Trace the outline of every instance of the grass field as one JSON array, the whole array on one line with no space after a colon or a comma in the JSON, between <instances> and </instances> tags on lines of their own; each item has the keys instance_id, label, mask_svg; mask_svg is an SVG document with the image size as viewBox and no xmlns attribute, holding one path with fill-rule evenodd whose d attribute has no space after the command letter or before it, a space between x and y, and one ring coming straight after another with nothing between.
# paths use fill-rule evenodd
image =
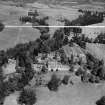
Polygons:
<instances>
[{"instance_id":1,"label":"grass field","mask_svg":"<svg viewBox=\"0 0 105 105\"><path fill-rule=\"evenodd\" d=\"M103 44L91 44L87 43L86 46L87 51L89 51L89 53L90 53L96 57L97 58L101 60L103 59L105 63L105 45Z\"/></svg>"},{"instance_id":2,"label":"grass field","mask_svg":"<svg viewBox=\"0 0 105 105\"><path fill-rule=\"evenodd\" d=\"M31 28L24 28L26 27L20 28L16 27L8 28L10 27L6 28L1 32L0 33L0 49L5 49L11 47L12 47L16 44L19 43L23 43L27 41L35 40L36 38L40 36L40 35L39 31L30 27ZM9 4L2 3L0 0L0 21L4 23L6 27L7 25L10 26L20 26L22 25L19 21L19 17L22 16L27 15L27 13L29 9L29 8L24 7L20 7L12 6ZM64 24L56 20L57 19L61 16L68 17L69 19L73 19L76 18L77 15L78 17L77 10L67 9L66 10L62 8L58 9L54 8L44 9L43 8L39 10L41 14L45 15L43 16L48 16L51 18L48 21L49 25L64 25ZM56 29L57 28L50 28L50 34L53 34ZM25 25L27 24L23 24L23 27ZM74 13L71 12L74 11ZM29 24L30 26L32 25L30 24Z\"/></svg>"},{"instance_id":3,"label":"grass field","mask_svg":"<svg viewBox=\"0 0 105 105\"><path fill-rule=\"evenodd\" d=\"M80 83L78 83L74 85L65 86L61 86L58 91L59 92L51 92L46 88L40 87L42 88L38 88L37 92L38 96L38 102L34 105L95 105L96 100L98 100L101 96L103 92L101 91L103 91L102 88L103 88L102 86L99 88L93 85Z\"/></svg>"},{"instance_id":4,"label":"grass field","mask_svg":"<svg viewBox=\"0 0 105 105\"><path fill-rule=\"evenodd\" d=\"M39 30L31 28L30 26L30 28L24 27L19 28L21 27L16 27L14 28L5 28L0 34L0 49L6 49L10 47L14 47L17 43L24 43L30 41L36 40L37 37L38 39L40 35Z\"/></svg>"},{"instance_id":5,"label":"grass field","mask_svg":"<svg viewBox=\"0 0 105 105\"><path fill-rule=\"evenodd\" d=\"M74 85L70 84L70 83L67 85L66 86L62 84L59 88L57 92L49 91L50 90L46 87L36 87L38 88L33 87L33 90L34 88L37 96L37 103L33 105L95 105L95 103L101 96L105 95L105 89L104 91L105 86L105 82L104 84L101 84L101 83L97 85L97 84L82 83L79 79L73 76L69 77L74 81ZM9 95L11 96L6 97L4 104L5 105L11 105L11 104L15 105L19 105L16 100L17 100L19 96L19 92L14 92L16 93ZM69 73L63 73L60 72L56 73L59 77L61 77ZM53 74L49 73L47 75L45 74L46 79L50 79L48 78Z\"/></svg>"}]
</instances>

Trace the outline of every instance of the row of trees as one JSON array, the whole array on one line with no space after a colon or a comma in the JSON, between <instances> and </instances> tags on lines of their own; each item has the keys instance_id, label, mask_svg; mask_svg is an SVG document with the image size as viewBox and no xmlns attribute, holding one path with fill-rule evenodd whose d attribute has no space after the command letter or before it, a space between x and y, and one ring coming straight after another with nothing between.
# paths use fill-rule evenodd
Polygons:
<instances>
[{"instance_id":1,"label":"row of trees","mask_svg":"<svg viewBox=\"0 0 105 105\"><path fill-rule=\"evenodd\" d=\"M33 91L30 87L30 89L23 89L20 93L20 95L18 99L18 103L21 105L25 104L26 105L34 105L36 103L37 99L36 94L34 89Z\"/></svg>"},{"instance_id":2,"label":"row of trees","mask_svg":"<svg viewBox=\"0 0 105 105\"><path fill-rule=\"evenodd\" d=\"M3 105L4 100L6 95L6 90L5 83L3 81L4 79L2 66L7 63L8 63L8 59L3 50L1 51L0 52L0 104Z\"/></svg>"},{"instance_id":3,"label":"row of trees","mask_svg":"<svg viewBox=\"0 0 105 105\"><path fill-rule=\"evenodd\" d=\"M24 71L20 70L20 72L15 71L17 72L16 73L17 76L16 77L14 72L13 77L12 79L11 77L7 80L9 81L4 81L4 79L5 79L3 75L2 67L5 63L9 63L7 62L9 57L9 56L6 55L7 53L3 51L1 51L1 57L0 55L1 59L0 60L2 61L0 65L0 101L2 104L4 100L6 96L7 96L17 90L20 91L26 86L33 77L34 76L34 72L32 68L29 55L25 52L21 51L23 52L18 52L20 51L19 48L17 52L14 53L16 53L15 56L11 56L14 57L16 57L16 60L18 57L19 61L19 64L21 65L18 65L25 68ZM29 101L30 104L32 101ZM30 95L29 97L31 97ZM30 105L32 105L31 103ZM36 98L35 99L36 101Z\"/></svg>"},{"instance_id":4,"label":"row of trees","mask_svg":"<svg viewBox=\"0 0 105 105\"><path fill-rule=\"evenodd\" d=\"M78 12L90 14L94 14L93 13L97 15L103 15L104 17L105 12L104 14L104 10L103 12L94 11L86 10L79 9Z\"/></svg>"},{"instance_id":5,"label":"row of trees","mask_svg":"<svg viewBox=\"0 0 105 105\"><path fill-rule=\"evenodd\" d=\"M69 75L65 75L61 81L60 77L59 79L56 74L53 74L51 77L50 81L48 82L47 86L50 91L58 91L58 89L62 82L64 85L68 85L70 76Z\"/></svg>"},{"instance_id":6,"label":"row of trees","mask_svg":"<svg viewBox=\"0 0 105 105\"><path fill-rule=\"evenodd\" d=\"M83 26L94 24L101 23L104 19L104 18L103 14L98 13L100 14L92 13L94 14L92 14L87 12L85 13L82 15L81 15L76 19L70 22L70 27L71 25L75 25L80 26L78 25Z\"/></svg>"},{"instance_id":7,"label":"row of trees","mask_svg":"<svg viewBox=\"0 0 105 105\"><path fill-rule=\"evenodd\" d=\"M7 49L6 53L9 58L16 58L16 57L19 52L24 52L25 54L28 50L30 52L30 56L34 55L38 56L36 55L40 52L41 53L48 53L48 52L57 50L61 47L66 43L67 45L67 42L68 38L64 36L64 34L63 29L60 29L56 30L52 38L50 38L50 35L46 33L45 33L40 36L41 37L35 40L36 41L31 41L28 43L22 44L18 44L13 48L11 48Z\"/></svg>"},{"instance_id":8,"label":"row of trees","mask_svg":"<svg viewBox=\"0 0 105 105\"><path fill-rule=\"evenodd\" d=\"M89 69L91 73L91 74L95 76L96 77L97 77L101 80L105 80L105 74L104 61L102 60L100 60L96 58L90 54L88 54L90 53L86 54L87 60L87 67L86 65L87 69Z\"/></svg>"},{"instance_id":9,"label":"row of trees","mask_svg":"<svg viewBox=\"0 0 105 105\"><path fill-rule=\"evenodd\" d=\"M39 14L36 10L35 12L30 12L29 11L28 16L20 16L19 19L20 22L25 23L27 22L32 23L33 26L42 25L48 26L48 23L47 25L46 20L50 19L49 18L48 16L41 18L39 17L38 19Z\"/></svg>"},{"instance_id":10,"label":"row of trees","mask_svg":"<svg viewBox=\"0 0 105 105\"><path fill-rule=\"evenodd\" d=\"M84 34L80 34L82 35L77 35L73 36L71 41L78 44L80 47L85 49L86 47L86 43L93 43L93 39L91 38L86 37Z\"/></svg>"},{"instance_id":11,"label":"row of trees","mask_svg":"<svg viewBox=\"0 0 105 105\"><path fill-rule=\"evenodd\" d=\"M98 43L105 44L105 33L101 33L95 38L94 43Z\"/></svg>"}]
</instances>

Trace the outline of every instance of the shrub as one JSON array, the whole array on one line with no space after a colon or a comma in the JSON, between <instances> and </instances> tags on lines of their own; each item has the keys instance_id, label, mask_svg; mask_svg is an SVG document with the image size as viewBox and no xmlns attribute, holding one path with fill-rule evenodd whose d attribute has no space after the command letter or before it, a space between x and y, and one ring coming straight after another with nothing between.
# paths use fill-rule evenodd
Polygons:
<instances>
[{"instance_id":1,"label":"shrub","mask_svg":"<svg viewBox=\"0 0 105 105\"><path fill-rule=\"evenodd\" d=\"M97 81L96 78L96 76L95 75L91 75L89 79L89 82L94 83Z\"/></svg>"},{"instance_id":2,"label":"shrub","mask_svg":"<svg viewBox=\"0 0 105 105\"><path fill-rule=\"evenodd\" d=\"M103 96L98 100L96 101L96 105L105 105L105 96Z\"/></svg>"},{"instance_id":3,"label":"shrub","mask_svg":"<svg viewBox=\"0 0 105 105\"><path fill-rule=\"evenodd\" d=\"M83 71L80 67L75 73L76 76L79 76L83 74Z\"/></svg>"},{"instance_id":4,"label":"shrub","mask_svg":"<svg viewBox=\"0 0 105 105\"><path fill-rule=\"evenodd\" d=\"M0 23L0 32L3 31L4 27L5 27L3 23Z\"/></svg>"},{"instance_id":5,"label":"shrub","mask_svg":"<svg viewBox=\"0 0 105 105\"><path fill-rule=\"evenodd\" d=\"M40 39L45 40L49 39L50 37L51 36L47 33L43 33L40 35Z\"/></svg>"},{"instance_id":6,"label":"shrub","mask_svg":"<svg viewBox=\"0 0 105 105\"><path fill-rule=\"evenodd\" d=\"M74 70L74 66L72 64L71 67L69 70L71 72L75 71Z\"/></svg>"},{"instance_id":7,"label":"shrub","mask_svg":"<svg viewBox=\"0 0 105 105\"><path fill-rule=\"evenodd\" d=\"M62 81L63 84L66 85L67 85L70 77L68 76L70 75L65 75Z\"/></svg>"},{"instance_id":8,"label":"shrub","mask_svg":"<svg viewBox=\"0 0 105 105\"><path fill-rule=\"evenodd\" d=\"M48 82L47 86L49 89L49 90L53 91L57 91L60 84L60 79L58 78L57 77L55 74L53 74L50 81Z\"/></svg>"},{"instance_id":9,"label":"shrub","mask_svg":"<svg viewBox=\"0 0 105 105\"><path fill-rule=\"evenodd\" d=\"M55 70L51 69L51 73L52 72Z\"/></svg>"},{"instance_id":10,"label":"shrub","mask_svg":"<svg viewBox=\"0 0 105 105\"><path fill-rule=\"evenodd\" d=\"M32 104L36 103L37 100L36 95L33 91L34 90L27 89L23 89L20 94L18 101L18 103L22 105L22 104L29 105L34 105Z\"/></svg>"},{"instance_id":11,"label":"shrub","mask_svg":"<svg viewBox=\"0 0 105 105\"><path fill-rule=\"evenodd\" d=\"M5 97L5 87L3 82L1 80L0 83L0 102L2 98Z\"/></svg>"},{"instance_id":12,"label":"shrub","mask_svg":"<svg viewBox=\"0 0 105 105\"><path fill-rule=\"evenodd\" d=\"M19 18L20 22L24 23L29 22L31 23L32 22L32 18L28 16L23 16Z\"/></svg>"},{"instance_id":13,"label":"shrub","mask_svg":"<svg viewBox=\"0 0 105 105\"><path fill-rule=\"evenodd\" d=\"M42 66L41 72L43 73L47 73L48 69L47 70L46 66Z\"/></svg>"}]
</instances>

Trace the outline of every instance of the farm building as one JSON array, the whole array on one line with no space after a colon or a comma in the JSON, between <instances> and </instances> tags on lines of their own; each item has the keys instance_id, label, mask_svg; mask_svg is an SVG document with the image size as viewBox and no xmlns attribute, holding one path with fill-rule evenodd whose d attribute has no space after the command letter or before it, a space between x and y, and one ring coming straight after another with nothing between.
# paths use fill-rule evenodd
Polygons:
<instances>
[{"instance_id":1,"label":"farm building","mask_svg":"<svg viewBox=\"0 0 105 105\"><path fill-rule=\"evenodd\" d=\"M67 65L64 65L54 60L55 61L52 61L48 62L48 70L51 71L51 70L56 71L56 70L63 71L67 71L71 68Z\"/></svg>"},{"instance_id":2,"label":"farm building","mask_svg":"<svg viewBox=\"0 0 105 105\"><path fill-rule=\"evenodd\" d=\"M33 16L31 17L35 16L38 16L38 11L36 10L31 10L29 11L28 12L28 16Z\"/></svg>"},{"instance_id":3,"label":"farm building","mask_svg":"<svg viewBox=\"0 0 105 105\"><path fill-rule=\"evenodd\" d=\"M60 61L60 57L59 52L51 52L47 54L47 58L50 59L54 59L54 58L59 61Z\"/></svg>"},{"instance_id":4,"label":"farm building","mask_svg":"<svg viewBox=\"0 0 105 105\"><path fill-rule=\"evenodd\" d=\"M55 52L51 52L47 54L48 59L49 58L53 58L55 56Z\"/></svg>"},{"instance_id":5,"label":"farm building","mask_svg":"<svg viewBox=\"0 0 105 105\"><path fill-rule=\"evenodd\" d=\"M33 64L32 66L35 71L41 71L41 70L43 66L43 64Z\"/></svg>"}]
</instances>

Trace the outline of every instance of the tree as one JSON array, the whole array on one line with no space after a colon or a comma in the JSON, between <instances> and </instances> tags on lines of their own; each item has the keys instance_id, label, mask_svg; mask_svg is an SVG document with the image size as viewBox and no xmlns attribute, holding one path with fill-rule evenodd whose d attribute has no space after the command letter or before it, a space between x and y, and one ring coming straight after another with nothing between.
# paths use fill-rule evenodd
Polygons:
<instances>
[{"instance_id":1,"label":"tree","mask_svg":"<svg viewBox=\"0 0 105 105\"><path fill-rule=\"evenodd\" d=\"M75 25L80 26L84 26L98 23L102 22L104 19L103 14L99 13L93 13L92 15L91 11L82 12L80 9L79 12L80 10L83 14L84 15L79 15L79 17L77 19L70 21L66 19L65 20L65 24L66 26L70 26L73 25L74 26Z\"/></svg>"},{"instance_id":2,"label":"tree","mask_svg":"<svg viewBox=\"0 0 105 105\"><path fill-rule=\"evenodd\" d=\"M4 24L0 22L0 32L2 32L3 31L5 27Z\"/></svg>"},{"instance_id":3,"label":"tree","mask_svg":"<svg viewBox=\"0 0 105 105\"><path fill-rule=\"evenodd\" d=\"M63 41L64 46L65 45L68 44L69 41L68 36L65 36L64 40Z\"/></svg>"},{"instance_id":4,"label":"tree","mask_svg":"<svg viewBox=\"0 0 105 105\"><path fill-rule=\"evenodd\" d=\"M82 32L82 29L79 27L75 27L73 28L72 28L75 35L76 35Z\"/></svg>"},{"instance_id":5,"label":"tree","mask_svg":"<svg viewBox=\"0 0 105 105\"><path fill-rule=\"evenodd\" d=\"M47 34L45 35L48 36L50 35L47 35L49 31L49 27L37 27L38 30L39 28L41 35Z\"/></svg>"},{"instance_id":6,"label":"tree","mask_svg":"<svg viewBox=\"0 0 105 105\"><path fill-rule=\"evenodd\" d=\"M48 71L46 67L47 66L42 66L41 72L42 71L44 73L46 73Z\"/></svg>"},{"instance_id":7,"label":"tree","mask_svg":"<svg viewBox=\"0 0 105 105\"><path fill-rule=\"evenodd\" d=\"M54 74L53 74L50 81L48 82L47 86L49 89L49 90L53 91L57 91L60 84L60 79Z\"/></svg>"},{"instance_id":8,"label":"tree","mask_svg":"<svg viewBox=\"0 0 105 105\"><path fill-rule=\"evenodd\" d=\"M105 44L105 33L101 33L95 38L94 42L96 43L100 43Z\"/></svg>"},{"instance_id":9,"label":"tree","mask_svg":"<svg viewBox=\"0 0 105 105\"><path fill-rule=\"evenodd\" d=\"M28 56L25 55L24 60L24 65L25 69L23 73L22 72L22 77L18 80L17 85L18 83L18 88L22 88L26 85L27 85L29 81L33 78L34 74L34 70L33 69L30 61Z\"/></svg>"},{"instance_id":10,"label":"tree","mask_svg":"<svg viewBox=\"0 0 105 105\"><path fill-rule=\"evenodd\" d=\"M53 36L53 37L55 41L54 46L55 50L57 50L62 47L64 38L64 31L61 27L60 29L56 30Z\"/></svg>"},{"instance_id":11,"label":"tree","mask_svg":"<svg viewBox=\"0 0 105 105\"><path fill-rule=\"evenodd\" d=\"M51 49L50 48L46 41L44 41L44 43L43 41L41 45L40 43L40 52L43 53L49 53Z\"/></svg>"},{"instance_id":12,"label":"tree","mask_svg":"<svg viewBox=\"0 0 105 105\"><path fill-rule=\"evenodd\" d=\"M8 58L5 52L6 51L1 50L0 53L0 66L4 65L4 64L8 63Z\"/></svg>"},{"instance_id":13,"label":"tree","mask_svg":"<svg viewBox=\"0 0 105 105\"><path fill-rule=\"evenodd\" d=\"M16 90L17 86L16 82L12 83L9 79L9 81L4 82L5 92L6 97L7 96L12 93ZM13 80L12 79L12 81L13 81Z\"/></svg>"},{"instance_id":14,"label":"tree","mask_svg":"<svg viewBox=\"0 0 105 105\"><path fill-rule=\"evenodd\" d=\"M4 80L3 79L3 70L1 66L0 67L0 81Z\"/></svg>"},{"instance_id":15,"label":"tree","mask_svg":"<svg viewBox=\"0 0 105 105\"><path fill-rule=\"evenodd\" d=\"M31 23L32 22L32 18L28 16L23 16L19 18L20 22L24 23L29 22Z\"/></svg>"},{"instance_id":16,"label":"tree","mask_svg":"<svg viewBox=\"0 0 105 105\"><path fill-rule=\"evenodd\" d=\"M97 76L91 74L89 80L89 82L94 83L99 83L100 82L100 78Z\"/></svg>"},{"instance_id":17,"label":"tree","mask_svg":"<svg viewBox=\"0 0 105 105\"><path fill-rule=\"evenodd\" d=\"M16 60L18 61L18 66L23 67L25 66L25 61L26 57L25 59L25 54L26 53L22 52L19 51L16 56Z\"/></svg>"},{"instance_id":18,"label":"tree","mask_svg":"<svg viewBox=\"0 0 105 105\"><path fill-rule=\"evenodd\" d=\"M63 84L66 85L67 85L70 77L69 75L65 75L62 81Z\"/></svg>"},{"instance_id":19,"label":"tree","mask_svg":"<svg viewBox=\"0 0 105 105\"><path fill-rule=\"evenodd\" d=\"M47 33L43 33L42 35L41 33L40 39L45 40L49 39L50 37L51 36Z\"/></svg>"},{"instance_id":20,"label":"tree","mask_svg":"<svg viewBox=\"0 0 105 105\"><path fill-rule=\"evenodd\" d=\"M34 102L35 104L37 100L36 95L34 91L30 89L23 89L20 94L18 101L19 104L24 105L24 104L27 105L34 105Z\"/></svg>"},{"instance_id":21,"label":"tree","mask_svg":"<svg viewBox=\"0 0 105 105\"><path fill-rule=\"evenodd\" d=\"M6 92L4 85L2 81L0 81L0 105L4 105L3 104L5 97L5 90Z\"/></svg>"},{"instance_id":22,"label":"tree","mask_svg":"<svg viewBox=\"0 0 105 105\"><path fill-rule=\"evenodd\" d=\"M83 71L80 66L79 69L74 73L78 76L79 76L83 74Z\"/></svg>"},{"instance_id":23,"label":"tree","mask_svg":"<svg viewBox=\"0 0 105 105\"><path fill-rule=\"evenodd\" d=\"M105 96L103 96L98 100L96 101L96 105L105 105Z\"/></svg>"}]
</instances>

